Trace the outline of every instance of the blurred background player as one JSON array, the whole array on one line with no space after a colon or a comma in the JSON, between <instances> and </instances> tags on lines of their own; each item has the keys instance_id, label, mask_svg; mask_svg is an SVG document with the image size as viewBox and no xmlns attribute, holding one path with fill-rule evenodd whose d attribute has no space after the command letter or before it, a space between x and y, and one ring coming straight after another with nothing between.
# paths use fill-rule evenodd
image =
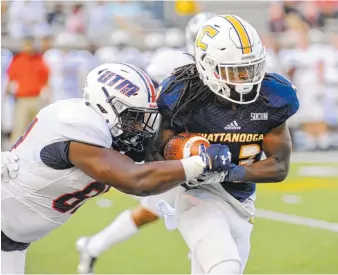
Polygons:
<instances>
[{"instance_id":1,"label":"blurred background player","mask_svg":"<svg viewBox=\"0 0 338 275\"><path fill-rule=\"evenodd\" d=\"M178 190L174 189L163 194L140 199L142 204L135 209L122 212L110 225L100 232L90 238L82 237L77 241L77 248L80 254L80 262L78 268L79 273L86 273L93 272L94 262L105 250L118 243L128 239L138 232L139 228L144 225L155 221L159 218L163 217L163 213L157 208L157 204L160 200L164 200L173 206L177 191ZM150 64L147 68L147 72L156 81L161 82L175 70L175 68L194 62L192 57L194 50L187 54L183 50L181 41L185 38L176 30L169 30L165 37L167 42L165 48L161 48L157 50L151 60ZM201 13L191 18L187 24L185 31L186 45L186 49L193 49L197 32L209 19L216 15L213 13ZM147 43L160 44L157 40L161 37L153 36L147 38L152 41Z\"/></svg>"},{"instance_id":2,"label":"blurred background player","mask_svg":"<svg viewBox=\"0 0 338 275\"><path fill-rule=\"evenodd\" d=\"M159 83L163 81L166 77L172 73L174 69L193 62L192 56L194 52L193 47L195 41L196 35L199 29L203 24L205 22L216 14L212 13L199 13L190 19L185 27L185 48L183 48L182 42L184 41L184 37L180 30L176 29L170 29L166 31L165 38L165 47L161 48L160 50L156 51L150 60L149 64L146 69L149 75Z\"/></svg>"},{"instance_id":3,"label":"blurred background player","mask_svg":"<svg viewBox=\"0 0 338 275\"><path fill-rule=\"evenodd\" d=\"M43 56L51 71L50 74L49 85L51 96L51 103L55 102L58 100L73 98L80 98L82 94L81 90L85 83L85 79L89 71L99 65L99 59L95 55L96 49L94 44L89 44L86 50L76 50L71 48L72 43L74 43L77 38L68 33L64 32L59 34L54 41L54 47L46 51Z\"/></svg>"}]
</instances>

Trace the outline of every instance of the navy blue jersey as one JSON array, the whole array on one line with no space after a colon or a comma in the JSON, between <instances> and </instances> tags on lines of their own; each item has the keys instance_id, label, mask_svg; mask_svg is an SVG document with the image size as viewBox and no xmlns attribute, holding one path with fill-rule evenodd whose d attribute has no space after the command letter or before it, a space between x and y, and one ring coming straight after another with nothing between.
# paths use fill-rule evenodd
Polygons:
<instances>
[{"instance_id":1,"label":"navy blue jersey","mask_svg":"<svg viewBox=\"0 0 338 275\"><path fill-rule=\"evenodd\" d=\"M282 124L290 117L298 111L299 104L295 88L288 80L277 74L266 74L261 86L260 95L256 101L247 105L237 105L236 109L231 108L231 104L226 105L215 100L215 96L212 92L208 98L200 103L196 104L191 112L183 112L185 115L175 117L173 125L173 129L176 133L187 131L199 134L208 139L210 143L227 144L232 154L232 162L239 165L249 165L256 161L260 160L262 153L262 144L265 134ZM176 77L172 76L163 81L160 89L161 93L157 102L161 115L168 119L172 118L173 114L172 110L175 103L179 98L183 86L182 82L175 84L169 91L163 92ZM241 201L243 201L255 192L255 183L244 183L242 184L225 182L221 184L225 190Z\"/></svg>"}]
</instances>

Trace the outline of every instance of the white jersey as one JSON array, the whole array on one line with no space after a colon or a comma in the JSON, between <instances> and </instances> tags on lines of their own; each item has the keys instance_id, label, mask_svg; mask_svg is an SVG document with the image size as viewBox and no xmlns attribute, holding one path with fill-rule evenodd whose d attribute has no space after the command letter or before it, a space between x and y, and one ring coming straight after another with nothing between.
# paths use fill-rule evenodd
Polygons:
<instances>
[{"instance_id":1,"label":"white jersey","mask_svg":"<svg viewBox=\"0 0 338 275\"><path fill-rule=\"evenodd\" d=\"M150 77L159 83L160 83L174 71L174 69L194 62L193 58L187 54L185 54L183 50L168 48L163 48L156 51L152 57L150 62L146 70Z\"/></svg>"},{"instance_id":2,"label":"white jersey","mask_svg":"<svg viewBox=\"0 0 338 275\"><path fill-rule=\"evenodd\" d=\"M2 195L2 231L13 240L20 242L31 242L42 238L52 230L58 227L68 220L75 211L88 199L107 191L109 187L103 184L96 182L76 167L61 170L57 170L49 167L42 162L40 155L41 150L46 146L57 142L74 140L107 148L111 148L112 140L110 132L104 120L95 110L87 106L82 99L70 99L56 102L42 109L29 127L21 140L17 144L13 152L19 156L20 173L16 179L11 179L9 183L1 183Z\"/></svg>"},{"instance_id":3,"label":"white jersey","mask_svg":"<svg viewBox=\"0 0 338 275\"><path fill-rule=\"evenodd\" d=\"M337 79L338 71L338 48L336 48L330 45L331 46L323 47L323 48L321 52L321 61L323 62L324 66L324 80L325 84L329 86L334 86L336 89L338 85L338 77Z\"/></svg>"},{"instance_id":4,"label":"white jersey","mask_svg":"<svg viewBox=\"0 0 338 275\"><path fill-rule=\"evenodd\" d=\"M267 53L266 66L265 70L269 73L276 73L286 76L286 71L281 61L280 55L269 49L267 49Z\"/></svg>"},{"instance_id":5,"label":"white jersey","mask_svg":"<svg viewBox=\"0 0 338 275\"><path fill-rule=\"evenodd\" d=\"M311 45L304 49L294 49L287 58L289 67L290 68L294 67L296 69L293 78L293 83L297 88L297 92L301 104L298 113L290 120L292 124L295 122L304 123L318 121L323 121L324 110L322 102L319 100L315 100L315 98L319 97L322 93L318 72L321 52L317 45Z\"/></svg>"}]
</instances>

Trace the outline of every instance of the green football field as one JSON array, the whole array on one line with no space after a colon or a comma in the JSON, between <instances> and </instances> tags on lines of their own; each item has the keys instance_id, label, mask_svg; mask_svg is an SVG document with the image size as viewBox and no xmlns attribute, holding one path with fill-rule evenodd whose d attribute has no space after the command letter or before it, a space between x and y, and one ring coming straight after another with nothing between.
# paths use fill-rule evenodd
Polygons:
<instances>
[{"instance_id":1,"label":"green football field","mask_svg":"<svg viewBox=\"0 0 338 275\"><path fill-rule=\"evenodd\" d=\"M325 165L321 164L294 164L287 180L283 183L258 185L256 208L292 215L326 221L320 228L311 227L300 220L299 224L272 220L263 216L257 217L252 236L252 247L249 261L245 273L332 273L338 273L338 181L337 174L338 164ZM27 255L26 273L76 273L78 258L75 248L75 242L78 237L95 233L111 222L120 212L137 204L136 200L115 191L111 191L102 197L94 199L88 202L64 225L42 240L31 245ZM141 232L128 241L115 246L105 253L99 259L96 266L96 273L143 273L153 274L157 273L176 274L189 273L188 249L177 231L167 232L162 221L158 221L154 224L144 228ZM103 197L111 201L111 207L102 208L97 205ZM319 172L313 176L312 172Z\"/></svg>"}]
</instances>

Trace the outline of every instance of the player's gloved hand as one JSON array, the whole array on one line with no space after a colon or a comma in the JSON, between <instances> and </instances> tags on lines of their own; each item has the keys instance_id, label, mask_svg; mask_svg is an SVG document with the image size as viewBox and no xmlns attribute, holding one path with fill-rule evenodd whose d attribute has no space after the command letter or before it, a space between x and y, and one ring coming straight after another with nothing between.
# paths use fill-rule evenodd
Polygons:
<instances>
[{"instance_id":1,"label":"player's gloved hand","mask_svg":"<svg viewBox=\"0 0 338 275\"><path fill-rule=\"evenodd\" d=\"M185 184L190 187L195 187L201 185L208 185L217 184L224 181L228 173L228 171L225 171L221 172L209 172L202 174L195 179L189 180L191 181L186 181Z\"/></svg>"},{"instance_id":2,"label":"player's gloved hand","mask_svg":"<svg viewBox=\"0 0 338 275\"><path fill-rule=\"evenodd\" d=\"M4 182L9 182L10 178L14 179L17 177L19 169L19 163L18 165L19 156L12 152L8 151L4 152L1 152L1 180Z\"/></svg>"},{"instance_id":3,"label":"player's gloved hand","mask_svg":"<svg viewBox=\"0 0 338 275\"><path fill-rule=\"evenodd\" d=\"M228 147L229 146L217 144L211 144L206 150L204 145L200 145L200 154L199 154L203 160L206 164L205 171L203 172L213 171L220 172L224 171L228 171L230 169L231 159L231 154Z\"/></svg>"}]
</instances>

